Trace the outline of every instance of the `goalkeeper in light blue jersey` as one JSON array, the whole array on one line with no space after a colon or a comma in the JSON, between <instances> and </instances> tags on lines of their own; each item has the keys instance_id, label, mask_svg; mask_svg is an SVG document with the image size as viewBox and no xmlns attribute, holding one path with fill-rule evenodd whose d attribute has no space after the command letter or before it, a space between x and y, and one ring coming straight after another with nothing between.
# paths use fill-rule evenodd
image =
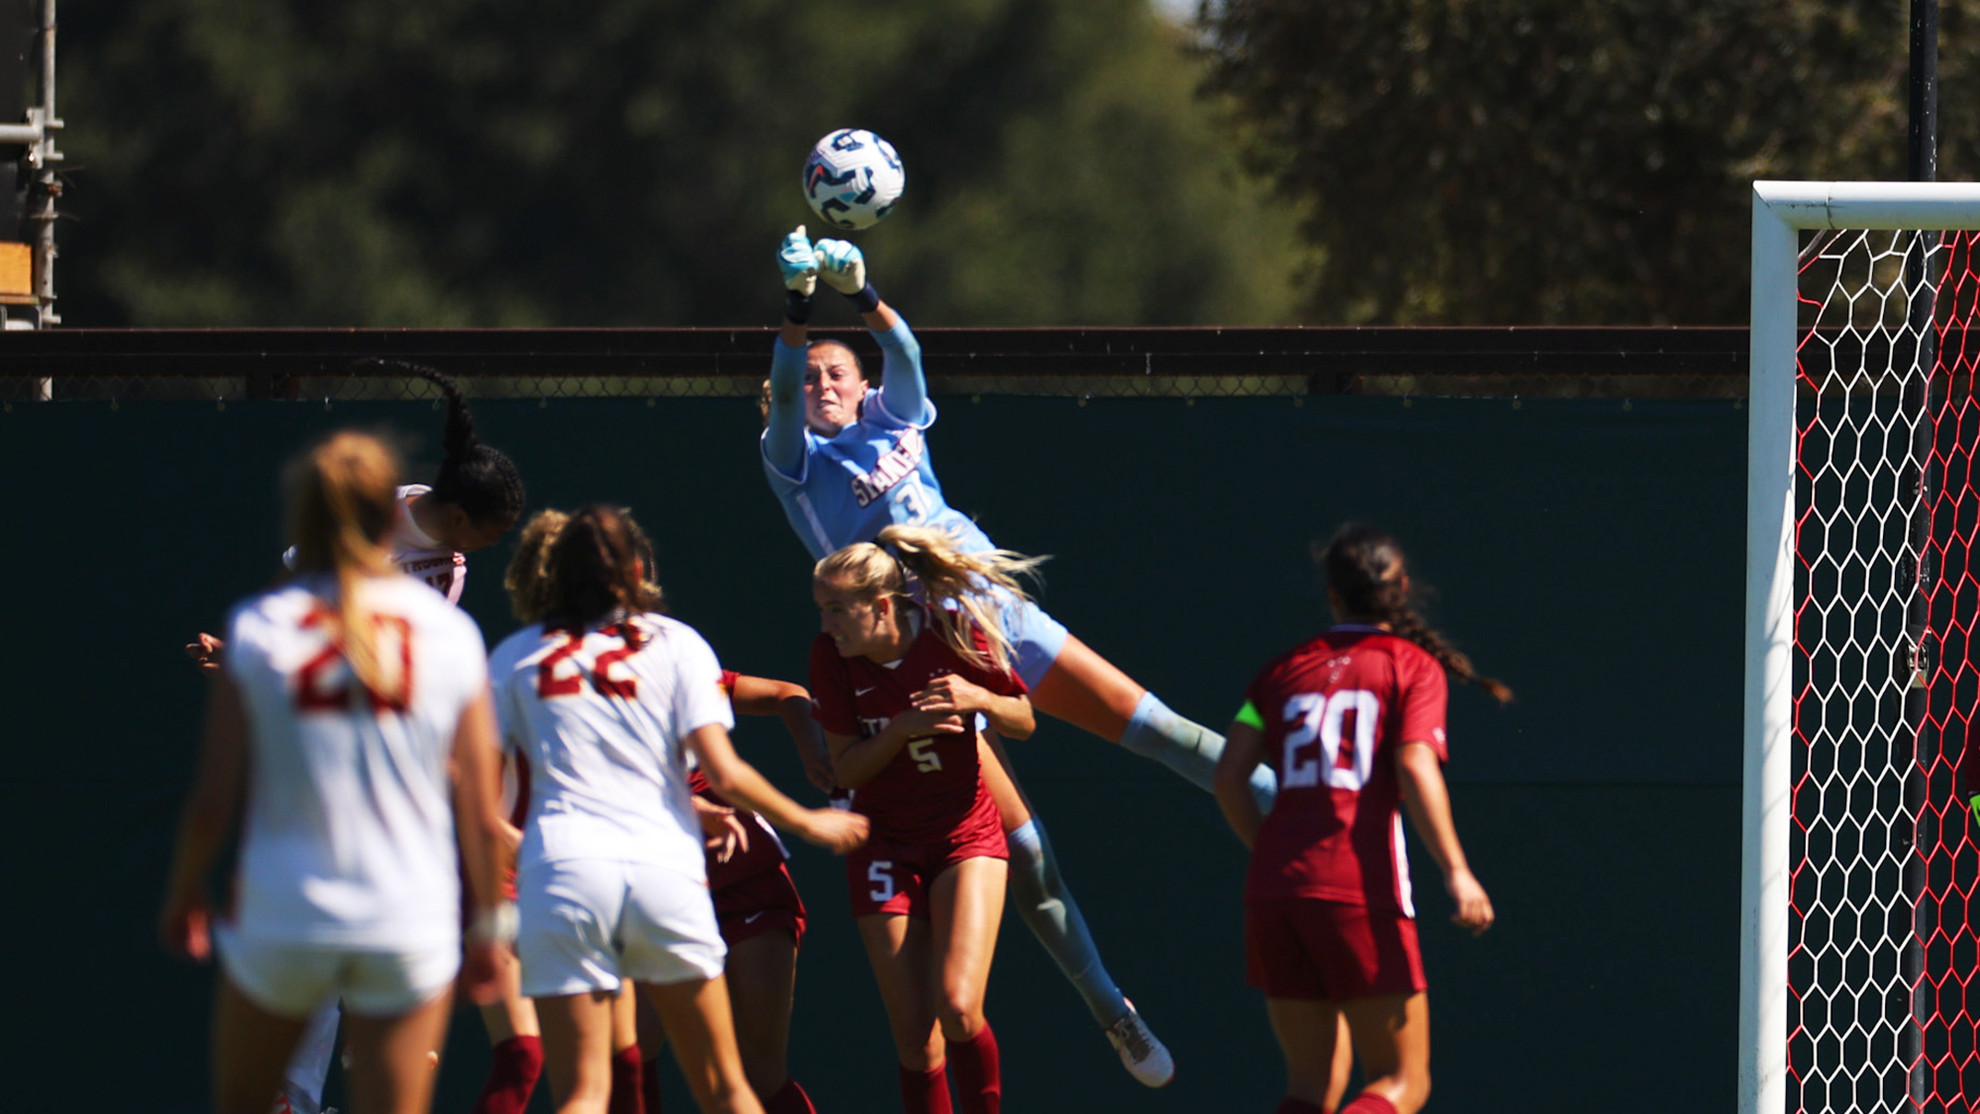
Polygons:
<instances>
[{"instance_id":1,"label":"goalkeeper in light blue jersey","mask_svg":"<svg viewBox=\"0 0 1980 1114\"><path fill-rule=\"evenodd\" d=\"M872 540L882 528L897 523L945 527L969 553L996 548L971 519L949 506L935 474L925 435L938 415L927 393L918 344L908 326L867 281L863 256L854 245L833 239L810 243L802 225L784 239L777 257L786 288L785 318L772 358L767 421L761 444L764 472L795 532L816 560L853 543ZM1167 766L1209 792L1224 738L1180 716L1031 602L1010 598L1002 619L1016 649L1017 669L1038 709ZM1076 986L1137 1080L1160 1087L1174 1074L1170 1058L1108 976L1076 906L1065 890L1043 830L1009 778L1009 769L986 766L986 778L1003 814L1011 852L1010 892L1026 922ZM820 278L850 299L883 352L882 386L872 389L853 350L838 341L806 342L815 282ZM1277 789L1270 769L1262 765L1252 781L1262 809L1268 812Z\"/></svg>"}]
</instances>

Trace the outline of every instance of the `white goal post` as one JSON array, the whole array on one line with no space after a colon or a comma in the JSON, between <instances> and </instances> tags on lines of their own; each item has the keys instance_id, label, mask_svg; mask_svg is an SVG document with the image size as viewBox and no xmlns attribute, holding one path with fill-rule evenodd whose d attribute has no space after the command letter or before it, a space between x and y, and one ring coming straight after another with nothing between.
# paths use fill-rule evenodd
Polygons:
<instances>
[{"instance_id":1,"label":"white goal post","mask_svg":"<svg viewBox=\"0 0 1980 1114\"><path fill-rule=\"evenodd\" d=\"M1967 608L1958 631L1972 627L1972 605L1933 581L1956 559L1939 540L1953 517L1939 484L1971 490L1965 455L1952 479L1946 455L1973 452L1972 365L1947 366L1940 345L1966 344L1962 312L1980 319L1970 291L1956 307L1946 290L1975 273L1967 230L1980 229L1980 184L1760 182L1753 189L1746 635L1744 722L1739 1108L1742 1114L1967 1110L1980 1069L1971 1031L1942 1038L1931 1019L1957 1001L1957 1024L1973 1028L1963 979L1954 992L1931 966L1975 962L1967 936L1945 944L1919 923L1926 911L1952 925L1940 874L1971 880L1970 820L1944 805L1972 706L1965 639L1947 645L1944 607ZM1921 866L1921 857L1958 844L1961 862ZM1946 395L1962 395L1960 415L1948 416ZM1963 888L1955 916L1967 925Z\"/></svg>"}]
</instances>

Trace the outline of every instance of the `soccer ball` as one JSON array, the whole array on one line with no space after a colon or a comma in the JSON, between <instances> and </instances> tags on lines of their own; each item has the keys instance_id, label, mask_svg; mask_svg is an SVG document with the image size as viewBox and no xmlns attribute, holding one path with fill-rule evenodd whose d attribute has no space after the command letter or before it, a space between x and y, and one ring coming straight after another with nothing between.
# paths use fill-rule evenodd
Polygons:
<instances>
[{"instance_id":1,"label":"soccer ball","mask_svg":"<svg viewBox=\"0 0 1980 1114\"><path fill-rule=\"evenodd\" d=\"M865 129L839 129L820 139L806 160L802 184L807 201L819 216L840 230L861 230L876 224L890 213L903 191L905 179L903 166L891 144Z\"/></svg>"}]
</instances>

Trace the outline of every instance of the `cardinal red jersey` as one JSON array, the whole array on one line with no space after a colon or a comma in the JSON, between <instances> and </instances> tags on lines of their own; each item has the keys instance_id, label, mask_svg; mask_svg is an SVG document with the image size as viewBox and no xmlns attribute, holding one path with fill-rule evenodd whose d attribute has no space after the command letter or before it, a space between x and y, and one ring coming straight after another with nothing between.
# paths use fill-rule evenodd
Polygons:
<instances>
[{"instance_id":1,"label":"cardinal red jersey","mask_svg":"<svg viewBox=\"0 0 1980 1114\"><path fill-rule=\"evenodd\" d=\"M787 858L787 850L775 832L761 816L744 811L744 820L749 836L747 849L738 849L727 861L719 861L711 854L706 857L707 882L711 891L719 891L760 874L779 869ZM734 807L713 790L704 773L697 767L689 771L688 788L694 795L724 807ZM719 682L722 691L733 707L734 694L739 674L729 670L722 670Z\"/></svg>"},{"instance_id":2,"label":"cardinal red jersey","mask_svg":"<svg viewBox=\"0 0 1980 1114\"><path fill-rule=\"evenodd\" d=\"M1447 688L1442 666L1416 644L1371 626L1340 625L1268 663L1247 690L1247 699L1264 722L1266 760L1275 767L1281 791L1259 831L1247 875L1246 899L1308 897L1414 914L1401 822L1397 753L1403 742L1426 743L1447 760L1445 725Z\"/></svg>"},{"instance_id":3,"label":"cardinal red jersey","mask_svg":"<svg viewBox=\"0 0 1980 1114\"><path fill-rule=\"evenodd\" d=\"M950 673L1002 696L1025 695L1026 685L1008 669L987 668L964 659L941 636L934 623L959 621L918 609L922 628L900 660L883 664L864 657L842 657L829 635L820 634L811 650L810 687L816 706L815 717L826 732L867 739L883 732L893 717L910 709L912 697L937 677ZM874 838L894 843L927 844L947 840L976 808L979 795L987 798L978 764L977 731L925 736L907 741L882 770L855 792L853 808L871 818ZM973 632L978 650L987 653L987 645L979 632Z\"/></svg>"}]
</instances>

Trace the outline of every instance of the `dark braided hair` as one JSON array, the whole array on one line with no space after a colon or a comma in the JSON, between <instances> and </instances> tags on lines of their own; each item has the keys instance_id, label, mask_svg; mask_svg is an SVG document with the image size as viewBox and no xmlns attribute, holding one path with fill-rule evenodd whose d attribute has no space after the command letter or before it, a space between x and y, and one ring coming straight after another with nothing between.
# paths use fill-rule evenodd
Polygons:
<instances>
[{"instance_id":1,"label":"dark braided hair","mask_svg":"<svg viewBox=\"0 0 1980 1114\"><path fill-rule=\"evenodd\" d=\"M431 496L436 502L460 507L474 524L514 523L525 506L525 492L516 466L506 454L477 440L472 416L456 380L430 367L401 360L373 357L358 362L399 370L434 384L445 396L447 413L443 441L445 455L431 486Z\"/></svg>"},{"instance_id":2,"label":"dark braided hair","mask_svg":"<svg viewBox=\"0 0 1980 1114\"><path fill-rule=\"evenodd\" d=\"M652 548L644 533L625 510L594 503L574 513L556 537L548 557L547 606L543 621L547 629L583 629L618 612L640 612L658 609L657 589L645 579L652 575Z\"/></svg>"},{"instance_id":3,"label":"dark braided hair","mask_svg":"<svg viewBox=\"0 0 1980 1114\"><path fill-rule=\"evenodd\" d=\"M1351 522L1338 530L1320 556L1330 591L1337 595L1343 618L1368 618L1387 623L1394 633L1420 646L1458 680L1478 686L1501 703L1511 702L1513 695L1511 689L1500 681L1477 674L1468 657L1448 644L1416 611L1413 588L1405 586L1406 573L1404 556L1396 540L1379 529Z\"/></svg>"}]
</instances>

